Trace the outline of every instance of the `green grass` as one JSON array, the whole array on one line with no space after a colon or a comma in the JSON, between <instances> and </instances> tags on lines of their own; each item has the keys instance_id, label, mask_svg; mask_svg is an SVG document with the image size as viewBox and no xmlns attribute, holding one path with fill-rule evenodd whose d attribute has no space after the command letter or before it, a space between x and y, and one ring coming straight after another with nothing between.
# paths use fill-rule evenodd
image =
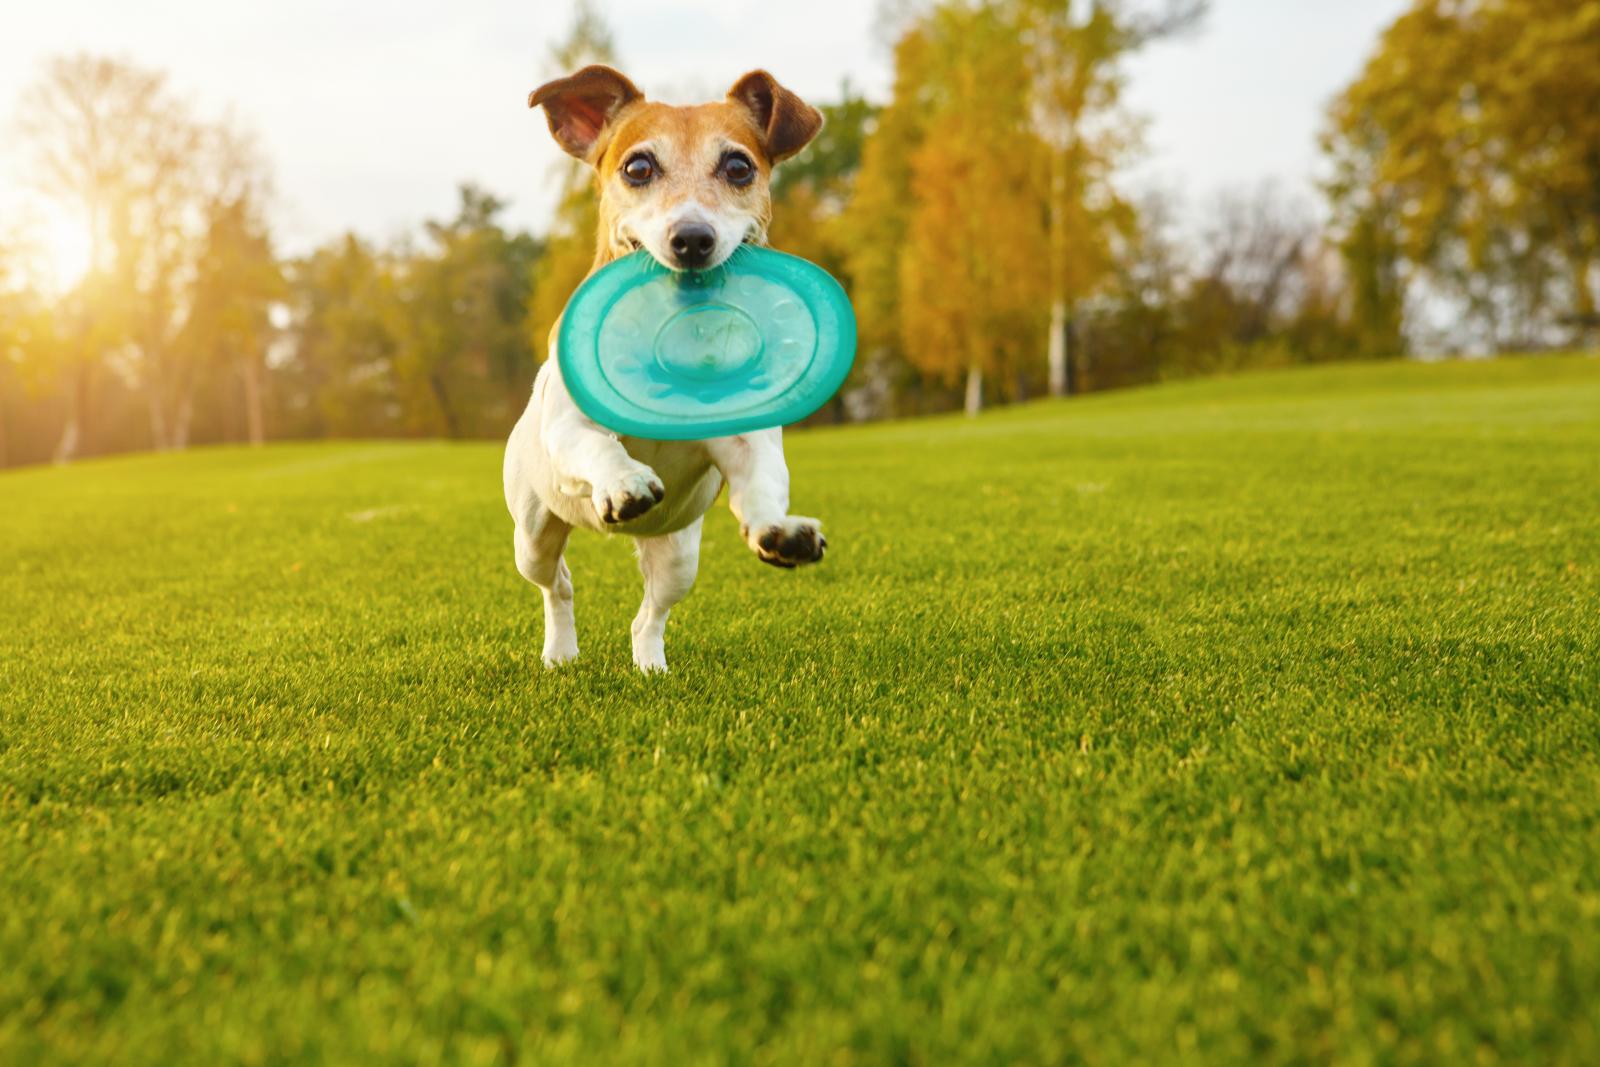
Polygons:
<instances>
[{"instance_id":1,"label":"green grass","mask_svg":"<svg viewBox=\"0 0 1600 1067\"><path fill-rule=\"evenodd\" d=\"M1287 371L947 419L792 435L796 511L825 518L831 551L821 567L785 574L755 562L721 503L708 521L700 582L668 627L669 678L636 676L627 647L639 583L626 541L579 534L571 547L583 657L569 670L540 669L538 594L515 574L493 444L390 443L290 446L114 460L0 476L0 1063L252 1063L1600 1063L1600 359Z\"/></svg>"}]
</instances>

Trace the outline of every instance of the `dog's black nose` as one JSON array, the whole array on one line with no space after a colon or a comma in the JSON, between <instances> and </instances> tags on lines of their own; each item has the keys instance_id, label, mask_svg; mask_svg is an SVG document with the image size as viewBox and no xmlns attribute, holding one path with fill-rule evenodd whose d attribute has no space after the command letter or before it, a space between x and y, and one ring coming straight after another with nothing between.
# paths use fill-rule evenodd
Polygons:
<instances>
[{"instance_id":1,"label":"dog's black nose","mask_svg":"<svg viewBox=\"0 0 1600 1067\"><path fill-rule=\"evenodd\" d=\"M680 267L691 270L703 268L709 263L716 244L716 234L710 226L700 222L689 222L678 225L668 235L675 260Z\"/></svg>"}]
</instances>

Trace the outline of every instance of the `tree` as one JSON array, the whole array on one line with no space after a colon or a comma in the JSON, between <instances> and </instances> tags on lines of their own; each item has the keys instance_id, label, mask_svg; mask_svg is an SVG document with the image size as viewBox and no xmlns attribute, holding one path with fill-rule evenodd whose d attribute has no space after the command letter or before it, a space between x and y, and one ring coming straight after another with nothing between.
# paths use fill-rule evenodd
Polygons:
<instances>
[{"instance_id":1,"label":"tree","mask_svg":"<svg viewBox=\"0 0 1600 1067\"><path fill-rule=\"evenodd\" d=\"M194 348L181 342L194 305L196 274L216 205L238 199L242 188L258 189L260 165L253 154L239 150L244 139L223 125L202 123L166 87L164 75L116 60L79 54L55 60L23 98L18 127L36 162L35 176L42 190L87 223L91 237L91 264L84 280L64 303L76 309L65 332L72 338L63 371L73 382L69 413L58 454L64 460L80 450L95 378L114 363L140 385L146 402L151 440L158 449L187 444L200 365Z\"/></svg>"},{"instance_id":2,"label":"tree","mask_svg":"<svg viewBox=\"0 0 1600 1067\"><path fill-rule=\"evenodd\" d=\"M1140 47L1194 24L1206 6L1201 0L1174 0L1155 6L1122 0L1079 3L1060 0L949 0L886 6L884 23L897 27L895 91L864 150L861 174L842 228L865 347L872 353L894 350L882 335L917 333L921 343L959 344L969 411L979 406L985 376L1003 380L1009 393L1022 395L1038 361L1043 363L1052 393L1071 387L1073 322L1079 305L1116 287L1118 262L1137 235L1137 214L1115 189L1114 175L1136 144L1135 125L1120 109L1124 59ZM907 347L903 356L936 379L947 380L952 372L937 353ZM980 234L966 224L984 219L989 232ZM953 286L941 289L936 276L946 271ZM957 329L951 319L958 314L974 320ZM987 182L963 191L959 180Z\"/></svg>"},{"instance_id":3,"label":"tree","mask_svg":"<svg viewBox=\"0 0 1600 1067\"><path fill-rule=\"evenodd\" d=\"M535 354L549 351L552 332L569 298L586 276L599 265L595 252L598 223L597 179L583 163L565 158L558 163L561 191L545 250L534 277L532 302L528 319L529 334ZM546 64L546 72L558 77L590 64L616 64L614 37L591 0L579 0L568 36L553 48Z\"/></svg>"},{"instance_id":4,"label":"tree","mask_svg":"<svg viewBox=\"0 0 1600 1067\"><path fill-rule=\"evenodd\" d=\"M1189 317L1203 324L1209 319L1210 348L1222 344L1237 349L1249 349L1268 338L1297 304L1304 266L1316 240L1316 230L1305 207L1287 200L1270 183L1248 194L1231 193L1220 196L1202 240L1203 261L1186 299Z\"/></svg>"},{"instance_id":5,"label":"tree","mask_svg":"<svg viewBox=\"0 0 1600 1067\"><path fill-rule=\"evenodd\" d=\"M1309 207L1267 182L1256 187L1227 192L1204 205L1199 233L1190 242L1176 240L1171 197L1151 194L1139 203L1137 230L1118 255L1111 283L1078 320L1078 344L1093 357L1096 388L1256 366L1348 358L1359 353L1348 278L1336 249L1320 234Z\"/></svg>"},{"instance_id":6,"label":"tree","mask_svg":"<svg viewBox=\"0 0 1600 1067\"><path fill-rule=\"evenodd\" d=\"M838 101L817 105L824 119L821 131L803 151L785 162L774 172L771 188L773 219L768 235L770 245L816 262L841 279L848 275L847 253L839 231L839 219L853 195L856 178L861 168L863 149L880 109L845 82Z\"/></svg>"},{"instance_id":7,"label":"tree","mask_svg":"<svg viewBox=\"0 0 1600 1067\"><path fill-rule=\"evenodd\" d=\"M188 444L197 397L205 399L208 416L237 425L232 416L242 409L245 438L253 444L264 444L266 432L265 401L267 352L275 333L271 320L272 309L287 297L287 286L274 247L265 211L271 195L270 173L251 138L234 126L221 123L204 127L194 180L192 214L197 224L183 289L175 303L178 309L176 333L166 348L168 369L163 379L169 394L172 416L169 444L178 448Z\"/></svg>"},{"instance_id":8,"label":"tree","mask_svg":"<svg viewBox=\"0 0 1600 1067\"><path fill-rule=\"evenodd\" d=\"M1103 283L1100 304L1092 313L1081 311L1073 318L1074 347L1092 355L1095 388L1107 388L1153 381L1168 368L1182 349L1180 304L1190 277L1189 250L1177 238L1177 206L1174 196L1158 191L1147 192L1135 206L1136 225L1120 246L1110 278Z\"/></svg>"},{"instance_id":9,"label":"tree","mask_svg":"<svg viewBox=\"0 0 1600 1067\"><path fill-rule=\"evenodd\" d=\"M40 81L24 92L17 119L19 139L33 159L35 183L67 213L80 217L90 233L91 249L88 271L73 293L63 295L62 308L70 307L69 343L63 346L61 373L66 386L67 416L55 454L60 463L72 459L84 447L95 380L115 351L130 339L134 311L117 286L130 274L116 247L117 230L126 228L132 201L163 182L172 104L165 94L161 76L107 59L81 55L51 61Z\"/></svg>"},{"instance_id":10,"label":"tree","mask_svg":"<svg viewBox=\"0 0 1600 1067\"><path fill-rule=\"evenodd\" d=\"M909 230L914 203L912 157L926 134L927 114L920 101L928 75L930 36L926 29L913 23L894 44L895 79L891 103L882 110L861 148L862 163L836 228L858 321L859 372L894 381L911 365L902 346L900 256Z\"/></svg>"},{"instance_id":11,"label":"tree","mask_svg":"<svg viewBox=\"0 0 1600 1067\"><path fill-rule=\"evenodd\" d=\"M303 431L314 436L366 436L395 432L400 414L394 363L398 342L393 332L396 316L390 307L396 298L393 269L384 255L351 233L288 265L290 359L279 375L295 398L289 403L303 422Z\"/></svg>"},{"instance_id":12,"label":"tree","mask_svg":"<svg viewBox=\"0 0 1600 1067\"><path fill-rule=\"evenodd\" d=\"M0 468L5 466L11 453L10 440L12 425L10 410L13 398L22 391L22 377L30 355L37 356L41 349L53 348L54 322L49 309L39 297L37 285L31 277L29 244L24 234L9 227L0 234Z\"/></svg>"},{"instance_id":13,"label":"tree","mask_svg":"<svg viewBox=\"0 0 1600 1067\"><path fill-rule=\"evenodd\" d=\"M506 204L475 186L465 185L453 219L425 222L421 236L381 249L349 234L290 264L287 272L288 340L277 373L289 407L284 416L311 435L378 435L404 433L460 437L504 434L526 400L534 362L526 321L531 283L543 245L528 233L506 229L500 220Z\"/></svg>"},{"instance_id":14,"label":"tree","mask_svg":"<svg viewBox=\"0 0 1600 1067\"><path fill-rule=\"evenodd\" d=\"M965 409L972 415L982 406L985 376L1004 380L1024 366L1039 334L1046 297L1044 219L1046 153L1030 122L1025 58L1011 24L994 8L951 5L935 10L928 23L928 80L920 87L926 127L909 163L915 197L899 262L901 300L918 311L899 319L906 353L918 368L944 381L965 377Z\"/></svg>"},{"instance_id":15,"label":"tree","mask_svg":"<svg viewBox=\"0 0 1600 1067\"><path fill-rule=\"evenodd\" d=\"M1009 6L1027 53L1035 126L1047 148L1049 161L1048 202L1050 313L1047 347L1049 393L1056 396L1074 391L1073 326L1075 308L1113 278L1117 242L1132 235L1134 213L1113 187L1112 176L1136 142L1133 124L1118 114L1123 84L1122 63L1129 54L1154 41L1196 25L1207 7L1205 0L1168 0L1153 9L1122 0L1094 0L1085 4L1060 0L1014 0Z\"/></svg>"},{"instance_id":16,"label":"tree","mask_svg":"<svg viewBox=\"0 0 1600 1067\"><path fill-rule=\"evenodd\" d=\"M824 119L821 131L801 153L788 160L774 172L771 190L773 209L767 236L771 246L817 263L850 288L849 246L842 215L851 201L862 162L862 152L880 109L845 83L838 101L817 105ZM848 382L818 417L841 421L845 417L847 393L861 399L860 385L873 373L868 359L857 363Z\"/></svg>"},{"instance_id":17,"label":"tree","mask_svg":"<svg viewBox=\"0 0 1600 1067\"><path fill-rule=\"evenodd\" d=\"M271 309L287 296L287 287L256 199L249 191L212 203L202 247L189 296L190 311L176 346L195 367L236 373L242 386L247 440L254 445L264 444L266 435L264 405L267 351L273 334Z\"/></svg>"},{"instance_id":18,"label":"tree","mask_svg":"<svg viewBox=\"0 0 1600 1067\"><path fill-rule=\"evenodd\" d=\"M1335 169L1327 188L1335 227L1366 316L1379 332L1403 310L1403 283L1419 281L1459 302L1482 341L1496 347L1537 345L1560 336L1579 342L1595 322L1600 279L1600 63L1600 6L1590 2L1553 4L1543 0L1418 0L1388 28L1360 76L1341 94L1330 110L1324 143Z\"/></svg>"},{"instance_id":19,"label":"tree","mask_svg":"<svg viewBox=\"0 0 1600 1067\"><path fill-rule=\"evenodd\" d=\"M509 234L497 221L505 203L471 185L462 187L458 216L449 222L426 224L427 244L404 258L398 280L398 299L389 306L400 318L391 333L395 340L395 371L410 430L458 436L508 428L528 390L534 357L525 321L532 276L541 246L527 234Z\"/></svg>"}]
</instances>

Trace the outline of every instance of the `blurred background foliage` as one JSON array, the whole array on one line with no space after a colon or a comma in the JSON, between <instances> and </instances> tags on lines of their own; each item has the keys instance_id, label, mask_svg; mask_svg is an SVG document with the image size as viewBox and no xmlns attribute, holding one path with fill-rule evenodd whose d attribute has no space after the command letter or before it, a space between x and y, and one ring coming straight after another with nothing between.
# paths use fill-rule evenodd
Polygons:
<instances>
[{"instance_id":1,"label":"blurred background foliage","mask_svg":"<svg viewBox=\"0 0 1600 1067\"><path fill-rule=\"evenodd\" d=\"M1497 351L1589 346L1600 331L1600 1L1418 0L1381 36L1359 76L1330 104L1323 129L1324 203L1304 203L1269 185L1230 191L1204 206L1200 226L1180 227L1173 193L1125 188L1123 174L1140 152L1140 118L1124 105L1126 60L1152 41L1182 34L1205 19L1205 0L947 0L886 5L881 21L893 43L894 91L882 105L843 85L817 141L775 177L772 244L822 264L849 288L860 319L862 348L850 383L816 421L896 417L1266 365L1404 356L1418 349ZM593 266L596 217L592 179L575 163L548 176L563 192L547 233L510 229L492 192L463 186L456 213L382 245L349 233L301 256L280 256L272 239L270 166L233 120L201 117L154 72L125 61L83 54L58 58L17 105L13 143L72 228L11 219L0 225L0 463L16 464L135 449L325 436L501 436L517 417L565 300ZM544 73L621 60L599 9L585 2Z\"/></svg>"}]
</instances>

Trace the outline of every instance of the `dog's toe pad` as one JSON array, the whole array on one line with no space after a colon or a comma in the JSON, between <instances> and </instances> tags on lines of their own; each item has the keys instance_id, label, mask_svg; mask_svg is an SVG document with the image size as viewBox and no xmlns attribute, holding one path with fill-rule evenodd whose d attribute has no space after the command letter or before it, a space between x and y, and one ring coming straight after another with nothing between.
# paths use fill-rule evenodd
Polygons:
<instances>
[{"instance_id":1,"label":"dog's toe pad","mask_svg":"<svg viewBox=\"0 0 1600 1067\"><path fill-rule=\"evenodd\" d=\"M795 517L790 517L778 523L765 527L756 534L753 546L758 556L763 562L786 569L819 561L823 558L827 544L817 520Z\"/></svg>"}]
</instances>

